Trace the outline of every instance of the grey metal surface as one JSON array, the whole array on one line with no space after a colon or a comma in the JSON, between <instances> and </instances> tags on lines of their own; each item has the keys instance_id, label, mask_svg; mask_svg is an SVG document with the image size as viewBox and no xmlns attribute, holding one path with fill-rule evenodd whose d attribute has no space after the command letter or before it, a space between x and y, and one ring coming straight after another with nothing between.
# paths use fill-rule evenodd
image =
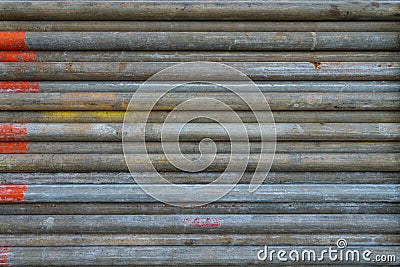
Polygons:
<instances>
[{"instance_id":1,"label":"grey metal surface","mask_svg":"<svg viewBox=\"0 0 400 267\"><path fill-rule=\"evenodd\" d=\"M400 67L400 63L394 62L309 62L257 62L245 63L241 62L235 63L230 62L225 64L237 69L245 74L253 80L281 81L284 80L308 80L312 81L319 80L363 80L367 81L386 80L397 80ZM101 81L108 80L112 81L125 80L146 80L158 72L168 67L175 65L177 63L159 62L89 62L56 63L48 62L23 62L13 63L7 62L5 63L0 63L0 80L97 80ZM182 74L179 72L166 78L172 80L182 80Z\"/></svg>"},{"instance_id":2,"label":"grey metal surface","mask_svg":"<svg viewBox=\"0 0 400 267\"><path fill-rule=\"evenodd\" d=\"M135 177L148 177L150 174L143 172L132 173L124 172L96 172L86 173L82 172L64 173L48 173L37 172L33 173L1 173L0 180L2 184L18 185L23 184L27 185L32 184L120 184L130 184L135 183ZM395 172L350 172L336 171L328 172L324 171L322 172L270 172L264 183L281 184L328 183L361 184L365 183L374 184L396 184L400 177L399 173ZM168 180L174 183L182 184L203 183L209 183L215 180L221 174L217 172L203 172L190 174L182 172L169 172L161 174ZM245 172L240 183L249 183L253 174Z\"/></svg>"},{"instance_id":3,"label":"grey metal surface","mask_svg":"<svg viewBox=\"0 0 400 267\"><path fill-rule=\"evenodd\" d=\"M290 31L307 32L311 31L332 32L394 32L400 27L400 22L394 21L337 21L333 23L326 21L316 21L312 22L296 21L285 22L279 21L186 21L92 21L0 21L0 31L36 31L40 32L57 31L89 31L93 32L97 31L104 32L108 31L115 32L162 32L166 31L171 32L199 32L203 31L210 32L232 32L236 31L257 32L270 31L268 32Z\"/></svg>"},{"instance_id":4,"label":"grey metal surface","mask_svg":"<svg viewBox=\"0 0 400 267\"><path fill-rule=\"evenodd\" d=\"M134 51L16 51L12 52L6 51L0 51L0 61L8 62L4 58L11 54L14 60L21 62L119 62L180 62L203 61L226 62L272 62L276 61L285 62L302 62L306 61L313 62L378 62L399 61L400 53L395 51L388 52L376 51L354 51L344 52L340 51L332 52L322 51L317 54L313 52L294 52L290 51L284 52L273 52L269 51L251 52L247 51L237 52L225 52L211 51L207 52L201 51Z\"/></svg>"},{"instance_id":5,"label":"grey metal surface","mask_svg":"<svg viewBox=\"0 0 400 267\"><path fill-rule=\"evenodd\" d=\"M212 50L233 51L252 50L256 51L265 50L313 50L317 51L322 50L398 50L400 46L399 41L399 34L395 32L249 32L245 34L239 32L125 32L27 32L24 38L27 50L162 50Z\"/></svg>"},{"instance_id":6,"label":"grey metal surface","mask_svg":"<svg viewBox=\"0 0 400 267\"><path fill-rule=\"evenodd\" d=\"M333 92L337 93L364 92L376 93L383 92L400 92L400 85L398 81L335 81L281 81L255 82L262 92L303 92ZM139 81L51 81L35 81L34 84L38 86L38 91L45 93L83 92L128 92L133 93L144 83ZM210 84L187 84L178 87L176 90L180 92L221 92L221 87ZM11 84L3 84L4 92L14 92L19 86L18 82ZM5 82L0 81L0 85ZM238 90L241 88L238 85ZM241 89L246 91L246 88Z\"/></svg>"},{"instance_id":7,"label":"grey metal surface","mask_svg":"<svg viewBox=\"0 0 400 267\"><path fill-rule=\"evenodd\" d=\"M344 239L349 243L345 250L372 250L374 255L394 256L391 261L331 261L326 253L323 261L301 261L299 265L332 266L399 265L400 179L400 47L399 28L400 0L356 1L271 1L267 0L235 1L110 1L94 1L0 1L0 155L0 266L96 266L267 265L292 265L275 257L272 261L257 260L257 253L267 245L270 250L290 249L323 251L338 248L338 240ZM146 130L147 147L151 160L166 179L187 188L203 186L217 179L230 159L231 141L221 126L203 118L195 120L180 131L180 149L188 157L195 160L199 155L199 141L205 137L214 139L218 152L212 164L202 172L181 172L169 163L159 142L162 124L176 105L194 97L213 97L227 104L237 112L250 134L250 155L241 150L235 155L237 162L249 160L247 170L236 187L218 201L194 207L168 205L153 198L140 189L139 178L153 181L142 153L135 153L144 115L143 106L151 102L152 93L134 108L131 124L123 131L122 123L131 97L149 77L164 68L191 61L219 62L238 69L253 79L268 101L276 123L277 140L275 156L270 173L257 191L249 193L249 184L261 150L259 126L248 106L239 98L217 85L193 83L180 86L162 98L151 113ZM164 138L170 141L178 124L206 109L211 110L221 123L234 123L219 107L203 102L189 110L177 112L168 126L173 130ZM128 128L130 134L126 158L134 160L134 172L129 173L121 141ZM175 195L164 186L154 185L163 196ZM228 81L245 94L248 86L237 86L237 81ZM169 80L183 79L179 73L174 73ZM159 81L160 90L170 83ZM268 111L264 104L254 109Z\"/></svg>"},{"instance_id":8,"label":"grey metal surface","mask_svg":"<svg viewBox=\"0 0 400 267\"><path fill-rule=\"evenodd\" d=\"M400 92L356 92L358 93L317 92L263 93L263 94L267 100L271 110L290 111L305 111L325 110L348 111L352 110L363 111L379 110L392 111L399 111ZM74 93L70 92L66 93L29 93L19 94L6 92L0 94L0 110L14 110L18 111L25 110L45 110L49 111L60 110L64 110L69 111L73 110L104 111L126 111L133 93L103 93L84 92ZM236 111L249 111L249 106L235 94L219 92L214 93L210 92L195 93L175 92L170 92L162 97L157 103L152 110L155 111L169 111L173 110L175 106L193 97L210 97L222 101ZM130 110L143 111L145 105L151 102L155 95L152 93L143 94L141 101L135 104L130 105ZM206 103L203 99L203 102L198 101L191 106L191 110L203 110ZM268 109L265 105L255 102L254 109L264 111ZM208 110L222 110L218 105L208 105ZM250 100L254 100L258 98L260 94L247 94Z\"/></svg>"},{"instance_id":9,"label":"grey metal surface","mask_svg":"<svg viewBox=\"0 0 400 267\"><path fill-rule=\"evenodd\" d=\"M116 2L108 1L89 1L85 3L77 2L63 2L51 1L45 5L37 1L8 1L1 2L0 9L0 16L5 20L346 20L399 20L398 13L399 5L398 1L371 0L363 1L321 1L302 1L290 2L281 0L277 1L244 1L240 2L223 0L214 2L206 1L176 1L172 2L162 1L150 1L140 2L120 1Z\"/></svg>"},{"instance_id":10,"label":"grey metal surface","mask_svg":"<svg viewBox=\"0 0 400 267\"><path fill-rule=\"evenodd\" d=\"M396 214L312 214L242 215L233 214L225 215L190 215L180 214L178 215L14 215L0 216L0 233L5 234L16 232L23 234L40 234L63 233L67 234L86 233L144 233L149 234L176 233L219 233L235 234L242 233L254 234L263 233L285 233L289 232L295 234L318 234L322 233L343 234L347 233L368 234L396 234L400 215ZM190 223L197 218L210 224L212 226L199 227Z\"/></svg>"},{"instance_id":11,"label":"grey metal surface","mask_svg":"<svg viewBox=\"0 0 400 267\"><path fill-rule=\"evenodd\" d=\"M126 161L135 162L134 168L130 166L132 172L151 172L153 169L148 166L144 156L139 154L126 154L126 156L119 154L31 154L27 155L15 154L0 154L0 172L73 172L77 170L84 172L125 172L129 171ZM398 153L323 153L293 153L289 154L275 154L273 164L270 170L288 172L301 171L305 172L312 171L400 171L400 157ZM217 154L208 167L203 170L210 172L221 172L225 170L229 162L233 163L232 172L240 172L239 162L248 162L246 170L254 172L260 160L261 163L265 162L272 155L264 155L260 158L259 154L242 155L240 154L236 155L235 159L230 161L232 155L226 154ZM169 172L180 171L174 166L168 160L178 160L180 156L173 154L168 155L169 159L163 154L152 154L148 156L153 166L160 172ZM199 154L186 154L185 157L193 160L198 158Z\"/></svg>"},{"instance_id":12,"label":"grey metal surface","mask_svg":"<svg viewBox=\"0 0 400 267\"><path fill-rule=\"evenodd\" d=\"M249 194L247 185L243 184L237 186L225 196L218 201L221 202L237 202L250 203L254 202L267 203L294 203L303 202L316 203L333 202L344 203L353 201L356 202L390 202L395 203L400 201L400 186L394 185L345 184L305 184L297 185L289 184L283 185L273 184L268 184L262 185L255 193ZM24 203L67 202L77 202L81 203L88 202L139 202L152 203L159 202L145 193L138 185L122 184L116 185L29 185L25 192ZM154 185L164 194L171 194L164 185ZM193 187L198 185L190 185Z\"/></svg>"}]
</instances>

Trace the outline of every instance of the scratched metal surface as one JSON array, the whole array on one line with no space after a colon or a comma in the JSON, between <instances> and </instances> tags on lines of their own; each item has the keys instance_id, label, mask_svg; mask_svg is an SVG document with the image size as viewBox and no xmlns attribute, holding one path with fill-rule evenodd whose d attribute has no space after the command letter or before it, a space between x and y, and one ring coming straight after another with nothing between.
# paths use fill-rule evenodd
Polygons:
<instances>
[{"instance_id":1,"label":"scratched metal surface","mask_svg":"<svg viewBox=\"0 0 400 267\"><path fill-rule=\"evenodd\" d=\"M0 266L52 266L225 265L290 264L279 260L263 261L257 260L257 252L267 244L271 249L314 249L318 252L335 246L338 239L345 239L350 249L371 250L376 254L396 256L396 260L383 265L400 265L400 155L400 1L321 1L220 0L216 1L101 1L96 2L60 1L0 1ZM151 113L146 131L147 147L153 164L171 182L192 187L213 182L226 167L231 146L223 127L204 118L195 120L180 131L182 153L196 159L199 154L199 141L206 135L216 141L217 157L205 171L196 173L180 172L165 159L160 141L161 124L175 106L192 97L211 97L221 100L235 110L249 132L250 142L249 165L238 185L225 196L216 202L197 207L176 207L159 202L145 193L134 178L151 178L141 154L127 155L137 163L134 172L129 173L123 153L122 137L124 116L130 99L147 78L164 68L190 61L221 62L238 69L253 79L269 102L276 124L277 137L276 154L269 176L254 194L248 194L248 187L261 149L259 129L254 116L245 103L219 86L201 83L185 84L164 96ZM170 119L178 125L207 107L222 123L234 123L222 110L206 103L200 103L191 110L178 112ZM329 261L326 254L323 262L300 262L303 264L342 266L383 264L363 260L356 262ZM151 93L137 107L128 129L133 133L146 114L141 108L152 99ZM134 152L141 137L131 133L128 140ZM159 193L167 196L172 193L158 184ZM246 151L238 151L237 158L247 160ZM172 131L164 137L168 140L177 132ZM235 85L242 93L248 89Z\"/></svg>"}]
</instances>

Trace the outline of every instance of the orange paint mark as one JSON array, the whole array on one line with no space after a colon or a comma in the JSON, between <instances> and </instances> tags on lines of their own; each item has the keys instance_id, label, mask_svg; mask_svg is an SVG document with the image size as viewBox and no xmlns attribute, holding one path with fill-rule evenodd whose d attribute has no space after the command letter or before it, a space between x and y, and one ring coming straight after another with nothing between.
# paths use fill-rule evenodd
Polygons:
<instances>
[{"instance_id":1,"label":"orange paint mark","mask_svg":"<svg viewBox=\"0 0 400 267\"><path fill-rule=\"evenodd\" d=\"M26 154L27 152L27 150L28 142L0 142L0 154Z\"/></svg>"},{"instance_id":2,"label":"orange paint mark","mask_svg":"<svg viewBox=\"0 0 400 267\"><path fill-rule=\"evenodd\" d=\"M0 92L15 92L20 93L18 92L27 93L34 93L39 92L39 82L25 81L0 81Z\"/></svg>"},{"instance_id":3,"label":"orange paint mark","mask_svg":"<svg viewBox=\"0 0 400 267\"><path fill-rule=\"evenodd\" d=\"M217 227L221 226L221 224L218 218L211 218L209 217L205 218L195 217L197 218L192 218L186 217L183 221L184 224L189 226L192 227Z\"/></svg>"},{"instance_id":4,"label":"orange paint mark","mask_svg":"<svg viewBox=\"0 0 400 267\"><path fill-rule=\"evenodd\" d=\"M26 32L0 32L0 50L29 50L26 45L25 42L25 36Z\"/></svg>"},{"instance_id":5,"label":"orange paint mark","mask_svg":"<svg viewBox=\"0 0 400 267\"><path fill-rule=\"evenodd\" d=\"M0 62L36 62L36 52L34 51L0 51Z\"/></svg>"},{"instance_id":6,"label":"orange paint mark","mask_svg":"<svg viewBox=\"0 0 400 267\"><path fill-rule=\"evenodd\" d=\"M0 185L0 203L19 203L24 202L24 198L26 190L28 186L26 185Z\"/></svg>"},{"instance_id":7,"label":"orange paint mark","mask_svg":"<svg viewBox=\"0 0 400 267\"><path fill-rule=\"evenodd\" d=\"M26 124L2 123L4 124L0 124L0 141L27 141L27 131Z\"/></svg>"},{"instance_id":8,"label":"orange paint mark","mask_svg":"<svg viewBox=\"0 0 400 267\"><path fill-rule=\"evenodd\" d=\"M10 251L10 247L6 246L0 246L0 266L9 266L11 265L7 263L7 258Z\"/></svg>"}]
</instances>

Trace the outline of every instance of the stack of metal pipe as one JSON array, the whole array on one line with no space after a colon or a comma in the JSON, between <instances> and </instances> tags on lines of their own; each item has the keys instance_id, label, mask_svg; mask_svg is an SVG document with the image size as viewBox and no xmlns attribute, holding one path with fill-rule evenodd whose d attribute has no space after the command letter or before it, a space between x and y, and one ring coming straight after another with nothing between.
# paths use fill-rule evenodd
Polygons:
<instances>
[{"instance_id":1,"label":"stack of metal pipe","mask_svg":"<svg viewBox=\"0 0 400 267\"><path fill-rule=\"evenodd\" d=\"M186 265L309 264L400 264L399 226L400 116L400 1L310 1L257 0L239 1L160 1L0 1L0 266L81 266ZM141 107L148 104L145 97L133 111L129 105L133 96L149 78L163 70L187 62L215 62L236 69L251 79L268 102L269 107L257 106L258 111L272 112L276 137L273 162L266 178L255 192L249 192L252 174L256 169L263 146L257 130L259 126L252 109L237 97L212 84L201 83L185 84L165 95L148 115ZM176 206L158 200L146 193L138 182L154 176L147 171L145 156L133 153L141 139L137 126L146 120L146 145L148 157L159 173L172 183L188 187L208 184L216 180L226 168L230 160L232 145L220 123L230 123L234 131L243 126L249 134L249 153L238 154L249 164L237 185L222 198L204 205ZM235 124L228 120L225 111L216 109L206 103L190 110L181 110L172 117L172 123L182 123L205 110L220 120L215 122L201 116L191 121L179 133L180 151L189 158L197 158L201 152L199 142L205 138L212 139L217 151L213 162L202 171L192 172L177 169L163 153L162 128L172 110L186 100L199 97L216 99L233 109L243 123ZM130 122L131 138L124 139L124 119L129 108L132 115ZM321 251L334 248L346 256L333 260ZM298 250L300 257L277 256L278 250ZM310 252L303 260L301 250L314 250L317 257ZM242 91L250 98L257 98L243 86ZM135 164L134 172L127 164L128 159ZM364 250L371 250L372 254L365 256Z\"/></svg>"}]
</instances>

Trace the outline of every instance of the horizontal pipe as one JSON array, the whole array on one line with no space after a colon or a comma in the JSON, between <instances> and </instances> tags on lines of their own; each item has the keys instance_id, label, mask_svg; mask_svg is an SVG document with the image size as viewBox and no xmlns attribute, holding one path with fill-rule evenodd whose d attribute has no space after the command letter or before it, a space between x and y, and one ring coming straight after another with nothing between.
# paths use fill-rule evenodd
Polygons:
<instances>
[{"instance_id":1,"label":"horizontal pipe","mask_svg":"<svg viewBox=\"0 0 400 267\"><path fill-rule=\"evenodd\" d=\"M395 203L400 201L400 185L354 184L290 184L282 185L278 184L262 185L253 193L249 193L247 184L241 185L237 185L228 193L218 200L218 202L239 202L252 203L257 202L270 203L317 202L315 203L334 202L346 203L353 202L390 202ZM140 186L128 184L121 184L117 185L29 185L24 187L23 196L22 198L13 197L11 193L21 189L21 185L2 185L0 188L5 190L0 191L0 202L7 203L16 203L20 202L29 203L54 203L61 202L65 203L76 202L80 203L109 202L140 202L153 203L158 201L142 190ZM170 187L158 184L152 186L157 189L159 198L168 198L178 194L175 192L171 192ZM191 188L199 188L199 184L184 185ZM231 188L231 185L219 184L219 188Z\"/></svg>"},{"instance_id":2,"label":"horizontal pipe","mask_svg":"<svg viewBox=\"0 0 400 267\"><path fill-rule=\"evenodd\" d=\"M250 265L283 264L277 257L268 258L268 261L261 261L257 259L257 251L264 251L265 242L254 246L189 246L130 246L95 246L73 247L14 247L5 249L6 252L4 257L7 265L16 266L91 266L95 265L104 266L147 266L150 261L153 265L172 266L180 266L189 264L213 266L222 265L239 266ZM333 264L335 267L339 260L334 261L330 260L327 251L328 247L337 252L337 248L334 242L329 246L306 246L302 245L290 247L278 246L268 246L269 251L296 251L300 261L304 255L305 262L311 250L315 252L315 260L312 264L323 262L324 266ZM387 258L387 265L397 265L396 259L400 257L399 246L355 246L348 250L352 253L346 253L355 256L352 252L357 250L360 260L351 261L366 265L370 263L373 256L369 258L362 257L362 253L366 250L368 255L393 255ZM341 262L347 262L345 252ZM353 257L348 255L350 262ZM375 254L368 254L371 250ZM318 258L322 255L322 259ZM311 260L314 256L310 256Z\"/></svg>"},{"instance_id":3,"label":"horizontal pipe","mask_svg":"<svg viewBox=\"0 0 400 267\"><path fill-rule=\"evenodd\" d=\"M123 154L123 144L120 142L0 142L0 154ZM279 153L393 153L400 152L399 142L278 142L276 145L276 152ZM182 153L199 153L199 142L180 142L179 146ZM146 142L147 153L154 154L162 154L164 150L161 143L155 142ZM261 143L252 142L244 149L240 148L234 153L246 153L248 147L251 153L261 153ZM218 153L231 153L231 144L228 142L215 142ZM133 153L139 150L140 143L130 143L125 145L125 153Z\"/></svg>"},{"instance_id":4,"label":"horizontal pipe","mask_svg":"<svg viewBox=\"0 0 400 267\"><path fill-rule=\"evenodd\" d=\"M0 114L0 122L3 123L95 123L122 123L125 115L125 111L2 111ZM352 122L358 123L377 122L385 123L394 122L400 122L400 113L397 111L274 111L273 115L275 123L297 123L329 123ZM168 111L153 111L150 115L147 121L151 123L163 123L169 113ZM185 122L187 118L198 115L199 111L180 111L174 116L169 118L174 122ZM237 111L236 113L244 123L257 123L256 119L252 111ZM227 117L225 111L213 111L213 116L219 122L234 122L231 117ZM145 112L135 111L135 117L139 123L145 120ZM198 118L191 121L199 123L210 122L210 120L203 118Z\"/></svg>"},{"instance_id":5,"label":"horizontal pipe","mask_svg":"<svg viewBox=\"0 0 400 267\"><path fill-rule=\"evenodd\" d=\"M131 172L152 172L154 167L158 172L175 172L180 170L170 163L179 161L180 157L176 155L168 155L167 159L165 155L155 154L148 155L152 164L149 166L144 159L148 158L137 154L126 154L125 156L120 154L28 154L24 155L18 154L0 154L0 172L111 172L124 172L129 171L125 159L127 158ZM274 157L271 171L280 171L284 172L297 171L317 171L321 172L326 171L400 171L400 157L398 153L318 153L292 153L288 154L275 154ZM258 164L260 157L258 154L243 155L237 154L231 162L230 171L236 172L241 170L243 161L247 171L254 171ZM232 155L226 154L217 154L214 160L210 160L210 164L202 171L215 172L224 171L227 167ZM262 155L261 162L270 162L272 155ZM185 157L193 160L199 158L199 154L186 154Z\"/></svg>"},{"instance_id":6,"label":"horizontal pipe","mask_svg":"<svg viewBox=\"0 0 400 267\"><path fill-rule=\"evenodd\" d=\"M95 50L147 50L151 51L166 50L181 50L194 51L199 50L228 51L263 51L267 50L274 51L284 50L305 51L334 50L396 50L400 49L399 38L399 33L395 32L246 32L246 35L242 32L2 32L5 42L0 42L0 50Z\"/></svg>"},{"instance_id":7,"label":"horizontal pipe","mask_svg":"<svg viewBox=\"0 0 400 267\"><path fill-rule=\"evenodd\" d=\"M202 61L225 62L386 62L390 61L395 62L400 61L400 54L397 52L384 52L380 51L374 52L354 52L349 51L345 52L293 52L289 51L281 52L250 52L246 51L242 52L192 51L159 51L155 52L149 51L0 51L0 62L185 62Z\"/></svg>"},{"instance_id":8,"label":"horizontal pipe","mask_svg":"<svg viewBox=\"0 0 400 267\"><path fill-rule=\"evenodd\" d=\"M284 1L269 1L248 1L244 2L230 1L218 1L214 2L206 1L181 1L167 2L163 1L133 2L98 1L84 2L61 3L55 2L43 3L39 1L3 1L0 5L0 17L4 20L290 20L388 20L399 20L397 11L399 7L397 2L377 0L359 1L304 1L292 3Z\"/></svg>"},{"instance_id":9,"label":"horizontal pipe","mask_svg":"<svg viewBox=\"0 0 400 267\"><path fill-rule=\"evenodd\" d=\"M234 93L222 92L206 92L196 93L174 92L168 93L157 101L157 95L152 93L140 93L140 101L138 97L131 105L129 105L134 93L102 93L84 92L70 93L0 93L0 110L6 111L17 110L63 111L124 111L129 108L129 112L142 111L147 111L150 104L156 102L151 111L170 111L183 102L191 100L186 106L179 110L197 110L200 116L206 105L207 110L226 110L226 106L218 105L210 105L208 98L212 98L221 101L236 111L246 111L253 110L264 111L269 110L264 101L260 101L260 93L246 93L246 103ZM373 92L355 93L308 92L306 93L263 93L266 100L271 110L276 111L332 110L341 111L351 110L355 111L368 110L400 110L400 94L396 92L372 93ZM130 113L129 119L134 121L135 113Z\"/></svg>"},{"instance_id":10,"label":"horizontal pipe","mask_svg":"<svg viewBox=\"0 0 400 267\"><path fill-rule=\"evenodd\" d=\"M174 141L175 136L179 136L180 142L191 141L199 141L207 137L217 141L224 141L243 142L243 135L239 135L241 128L245 129L250 141L257 141L261 140L260 128L263 132L263 140L268 141L274 140L272 131L275 129L277 140L284 141L398 141L400 133L399 124L395 123L293 123L278 123L274 125L266 123L257 124L253 123L238 124L232 123L224 123L224 126L239 130L230 132L228 137L226 130L219 123L187 123L181 130L181 124L173 123L164 124L160 123L148 123L144 129L144 123L134 123L125 125L113 123L93 123L89 124L69 123L57 123L53 124L37 123L16 124L4 123L0 125L1 141L9 142L20 141L88 141L95 142L122 141L122 131L124 131L124 141L135 142L141 142L143 137L142 132L146 132L146 142L160 142L162 130L164 131L163 142Z\"/></svg>"},{"instance_id":11,"label":"horizontal pipe","mask_svg":"<svg viewBox=\"0 0 400 267\"><path fill-rule=\"evenodd\" d=\"M386 213L389 214L399 214L400 203L378 202L373 203L369 202L358 203L352 202L348 203L338 202L289 202L283 203L243 202L239 203L235 202L216 202L198 207L189 208L167 205L160 203L115 202L111 203L64 203L56 202L40 203L37 202L33 203L6 203L0 204L0 215L102 215L152 215L157 214L161 215L178 214L280 214L378 214Z\"/></svg>"},{"instance_id":12,"label":"horizontal pipe","mask_svg":"<svg viewBox=\"0 0 400 267\"><path fill-rule=\"evenodd\" d=\"M154 234L195 233L205 233L212 234L216 233L235 234L245 233L250 234L269 233L318 234L322 233L339 234L393 234L398 233L397 227L400 216L391 214L357 214L323 215L295 214L285 215L222 215L217 214L213 215L28 215L0 215L0 233L45 234L60 233L64 234L85 233L150 233ZM190 223L194 220L204 223L212 221L212 226L206 227L199 227Z\"/></svg>"},{"instance_id":13,"label":"horizontal pipe","mask_svg":"<svg viewBox=\"0 0 400 267\"><path fill-rule=\"evenodd\" d=\"M198 246L227 245L232 246L255 245L264 244L268 239L268 245L286 245L323 246L330 246L336 242L338 238L336 235L324 234L309 235L299 234L225 234L221 235L217 234L210 235L204 234L114 234L65 234L55 235L49 234L45 235L15 234L0 235L1 245L9 246L26 247L65 246L109 246L113 245L124 246L165 246L186 245L188 244ZM399 241L397 235L387 234L349 234L340 236L353 246L399 246Z\"/></svg>"},{"instance_id":14,"label":"horizontal pipe","mask_svg":"<svg viewBox=\"0 0 400 267\"><path fill-rule=\"evenodd\" d=\"M91 21L0 21L0 31L32 31L44 32L53 31L87 31L94 32L98 31L103 32L191 32L264 32L276 32L280 31L285 32L291 31L298 32L308 32L312 31L317 32L390 32L395 32L400 27L400 23L396 21L339 21L333 22L329 21L294 21L290 22L284 21Z\"/></svg>"},{"instance_id":15,"label":"horizontal pipe","mask_svg":"<svg viewBox=\"0 0 400 267\"><path fill-rule=\"evenodd\" d=\"M144 83L139 81L39 81L0 81L0 92L33 92L54 93L77 92L118 92L133 93ZM270 81L268 82L256 82L257 87L263 92L339 92L343 93L358 92L400 92L400 85L398 81ZM185 84L175 89L180 92L219 92L223 91L220 86L211 84ZM240 91L247 91L246 86L241 87L236 83L232 83ZM168 86L167 82L162 83L158 86Z\"/></svg>"},{"instance_id":16,"label":"horizontal pipe","mask_svg":"<svg viewBox=\"0 0 400 267\"><path fill-rule=\"evenodd\" d=\"M246 75L253 80L311 80L365 80L369 81L380 80L398 80L400 69L400 64L396 62L277 62L227 62L225 64L236 69ZM30 80L111 80L146 80L163 69L177 65L177 63L161 62L81 62L63 63L23 62L6 62L0 64L0 80L4 81L13 80L19 81ZM164 75L158 76L158 80L164 79L166 81L185 81L201 80L210 82L214 81L215 77L205 77L206 73L202 75L191 77L179 71L173 74L171 70L168 76ZM242 76L236 76L228 73L222 79L229 80L238 79L245 83ZM189 69L188 74L194 75ZM158 81L153 79L154 83Z\"/></svg>"},{"instance_id":17,"label":"horizontal pipe","mask_svg":"<svg viewBox=\"0 0 400 267\"><path fill-rule=\"evenodd\" d=\"M32 173L2 173L0 176L0 184L60 184L134 184L137 177L141 178L151 177L152 173L140 172L90 172L84 173L80 172L66 173L45 173L36 172ZM400 176L398 172L324 172L268 172L268 178L263 182L267 184L274 183L284 184L291 183L341 183L356 184L360 183L383 184L393 184L398 183ZM221 173L215 172L200 172L196 173L176 172L168 172L161 175L170 182L179 184L186 183L195 183L199 184L210 183L219 177ZM250 183L253 173L245 172L238 183Z\"/></svg>"},{"instance_id":18,"label":"horizontal pipe","mask_svg":"<svg viewBox=\"0 0 400 267\"><path fill-rule=\"evenodd\" d=\"M51 93L74 92L135 92L144 82L136 81L39 81L0 81L0 92L36 92ZM343 93L356 92L400 92L400 84L396 81L305 81L270 81L268 82L255 82L260 91L265 92L339 92ZM220 86L213 84L197 84L186 84L178 87L175 91L184 92L223 92ZM231 83L241 92L246 91L245 86L241 87L236 83ZM169 86L168 82L161 82L155 86Z\"/></svg>"}]
</instances>

